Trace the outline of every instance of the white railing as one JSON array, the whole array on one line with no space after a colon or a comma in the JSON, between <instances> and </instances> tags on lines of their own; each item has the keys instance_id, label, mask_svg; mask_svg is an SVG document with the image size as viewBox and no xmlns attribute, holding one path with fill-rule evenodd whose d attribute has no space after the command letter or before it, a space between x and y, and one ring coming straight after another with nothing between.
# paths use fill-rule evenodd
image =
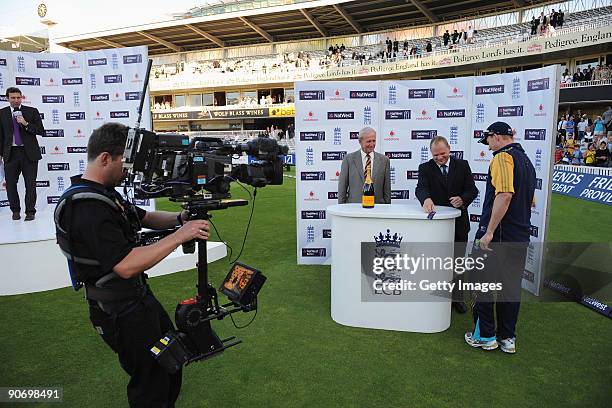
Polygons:
<instances>
[{"instance_id":1,"label":"white railing","mask_svg":"<svg viewBox=\"0 0 612 408\"><path fill-rule=\"evenodd\" d=\"M612 79L606 79L602 80L594 80L577 82L565 83L561 82L560 87L561 88L569 88L586 87L597 86L612 85Z\"/></svg>"},{"instance_id":2,"label":"white railing","mask_svg":"<svg viewBox=\"0 0 612 408\"><path fill-rule=\"evenodd\" d=\"M608 176L612 176L612 168L597 167L591 166L583 166L561 165L555 165L553 169L579 173L601 175Z\"/></svg>"}]
</instances>

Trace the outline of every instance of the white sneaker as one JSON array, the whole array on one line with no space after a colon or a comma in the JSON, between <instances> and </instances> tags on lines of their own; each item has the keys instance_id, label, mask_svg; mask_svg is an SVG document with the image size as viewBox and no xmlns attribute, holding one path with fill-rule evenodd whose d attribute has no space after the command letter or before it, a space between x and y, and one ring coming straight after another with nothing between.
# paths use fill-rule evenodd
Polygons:
<instances>
[{"instance_id":1,"label":"white sneaker","mask_svg":"<svg viewBox=\"0 0 612 408\"><path fill-rule=\"evenodd\" d=\"M478 348L478 347L488 351L498 348L498 344L495 337L489 338L484 339L479 337L474 337L473 332L466 332L464 336L465 342L472 347Z\"/></svg>"},{"instance_id":2,"label":"white sneaker","mask_svg":"<svg viewBox=\"0 0 612 408\"><path fill-rule=\"evenodd\" d=\"M500 347L501 350L506 353L513 354L516 352L516 340L513 336L513 338L509 338L500 340L498 343Z\"/></svg>"}]
</instances>

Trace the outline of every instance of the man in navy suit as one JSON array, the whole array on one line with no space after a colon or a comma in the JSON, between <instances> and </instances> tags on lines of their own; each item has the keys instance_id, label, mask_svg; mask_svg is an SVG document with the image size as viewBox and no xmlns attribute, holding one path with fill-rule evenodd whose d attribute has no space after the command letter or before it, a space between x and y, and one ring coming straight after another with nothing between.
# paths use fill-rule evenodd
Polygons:
<instances>
[{"instance_id":1,"label":"man in navy suit","mask_svg":"<svg viewBox=\"0 0 612 408\"><path fill-rule=\"evenodd\" d=\"M22 105L22 93L18 88L10 87L5 91L10 106L0 109L0 164L4 163L5 178L8 198L13 220L20 220L21 208L17 185L20 174L23 174L26 192L25 197L25 221L34 220L36 209L36 181L38 165L38 161L42 158L38 141L36 136L44 134L44 129L39 111L35 108Z\"/></svg>"},{"instance_id":2,"label":"man in navy suit","mask_svg":"<svg viewBox=\"0 0 612 408\"><path fill-rule=\"evenodd\" d=\"M429 213L435 211L435 205L453 207L461 210L461 216L455 219L455 257L464 257L470 225L467 209L478 194L470 167L467 161L450 157L450 147L446 139L440 135L431 139L430 150L433 158L427 162L420 165L418 171L418 182L415 193L424 210ZM453 306L459 313L466 313L467 307L457 292L454 296Z\"/></svg>"}]
</instances>

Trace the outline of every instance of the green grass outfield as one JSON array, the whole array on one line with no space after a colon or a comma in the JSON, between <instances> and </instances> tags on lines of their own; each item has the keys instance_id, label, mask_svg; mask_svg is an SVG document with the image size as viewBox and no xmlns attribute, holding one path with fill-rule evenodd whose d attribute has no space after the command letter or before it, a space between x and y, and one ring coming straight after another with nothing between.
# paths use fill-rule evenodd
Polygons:
<instances>
[{"instance_id":1,"label":"green grass outfield","mask_svg":"<svg viewBox=\"0 0 612 408\"><path fill-rule=\"evenodd\" d=\"M254 324L243 330L234 329L229 319L213 324L220 336L239 335L245 342L212 360L191 365L185 369L179 407L463 407L608 407L611 400L612 356L611 351L612 321L582 306L572 303L524 303L520 312L516 355L507 355L498 350L486 352L468 347L463 340L464 331L471 328L470 316L453 314L452 326L443 333L421 334L351 328L336 324L330 317L330 266L297 266L296 260L295 180L285 177L285 185L262 188L258 194L254 216L242 261L262 270L269 278L260 295L260 310ZM67 288L41 293L0 298L0 386L61 386L64 390L64 407L127 407L125 388L128 378L120 368L116 357L91 328L82 296ZM549 239L559 241L572 237L574 241L610 241L612 207L553 194ZM177 302L194 294L197 273L191 270L149 280L153 290L172 315ZM239 251L250 207L241 207L214 213L213 220L225 240ZM210 278L217 286L230 268L226 259L210 264ZM237 314L237 324L245 324L252 315ZM159 202L159 209L172 209L173 205L164 200ZM246 193L234 185L235 198L245 197Z\"/></svg>"}]
</instances>

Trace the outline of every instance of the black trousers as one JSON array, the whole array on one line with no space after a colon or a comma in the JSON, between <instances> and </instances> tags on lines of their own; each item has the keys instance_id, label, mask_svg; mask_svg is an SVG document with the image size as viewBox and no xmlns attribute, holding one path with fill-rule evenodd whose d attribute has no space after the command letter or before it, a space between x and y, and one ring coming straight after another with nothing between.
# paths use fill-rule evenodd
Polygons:
<instances>
[{"instance_id":1,"label":"black trousers","mask_svg":"<svg viewBox=\"0 0 612 408\"><path fill-rule=\"evenodd\" d=\"M11 211L14 212L20 212L21 208L17 185L20 174L22 174L25 182L25 202L26 214L34 214L36 211L36 202L37 198L36 189L36 182L38 165L38 161L32 161L27 158L23 147L12 146L9 159L5 161L4 166L7 194Z\"/></svg>"},{"instance_id":2,"label":"black trousers","mask_svg":"<svg viewBox=\"0 0 612 408\"><path fill-rule=\"evenodd\" d=\"M127 313L116 316L111 316L102 311L99 307L90 305L90 319L96 330L107 344L118 354L119 361L122 367L130 376L130 380L127 386L127 394L130 407L146 407L157 408L174 407L179 394L182 380L182 370L174 374L170 374L166 371L153 359L150 349L163 335L174 328L173 324L165 310L151 292L146 297Z\"/></svg>"},{"instance_id":3,"label":"black trousers","mask_svg":"<svg viewBox=\"0 0 612 408\"><path fill-rule=\"evenodd\" d=\"M483 253L487 254L484 270L478 272L473 271L469 277L474 277L473 282L496 283L502 283L502 290L496 293L496 299L491 291L484 293L478 290L473 311L473 319L480 333L480 337L488 338L493 337L503 339L516 337L516 327L520 306L521 284L527 252L527 244L505 243L490 244L493 251L475 251L471 256L476 257Z\"/></svg>"}]
</instances>

